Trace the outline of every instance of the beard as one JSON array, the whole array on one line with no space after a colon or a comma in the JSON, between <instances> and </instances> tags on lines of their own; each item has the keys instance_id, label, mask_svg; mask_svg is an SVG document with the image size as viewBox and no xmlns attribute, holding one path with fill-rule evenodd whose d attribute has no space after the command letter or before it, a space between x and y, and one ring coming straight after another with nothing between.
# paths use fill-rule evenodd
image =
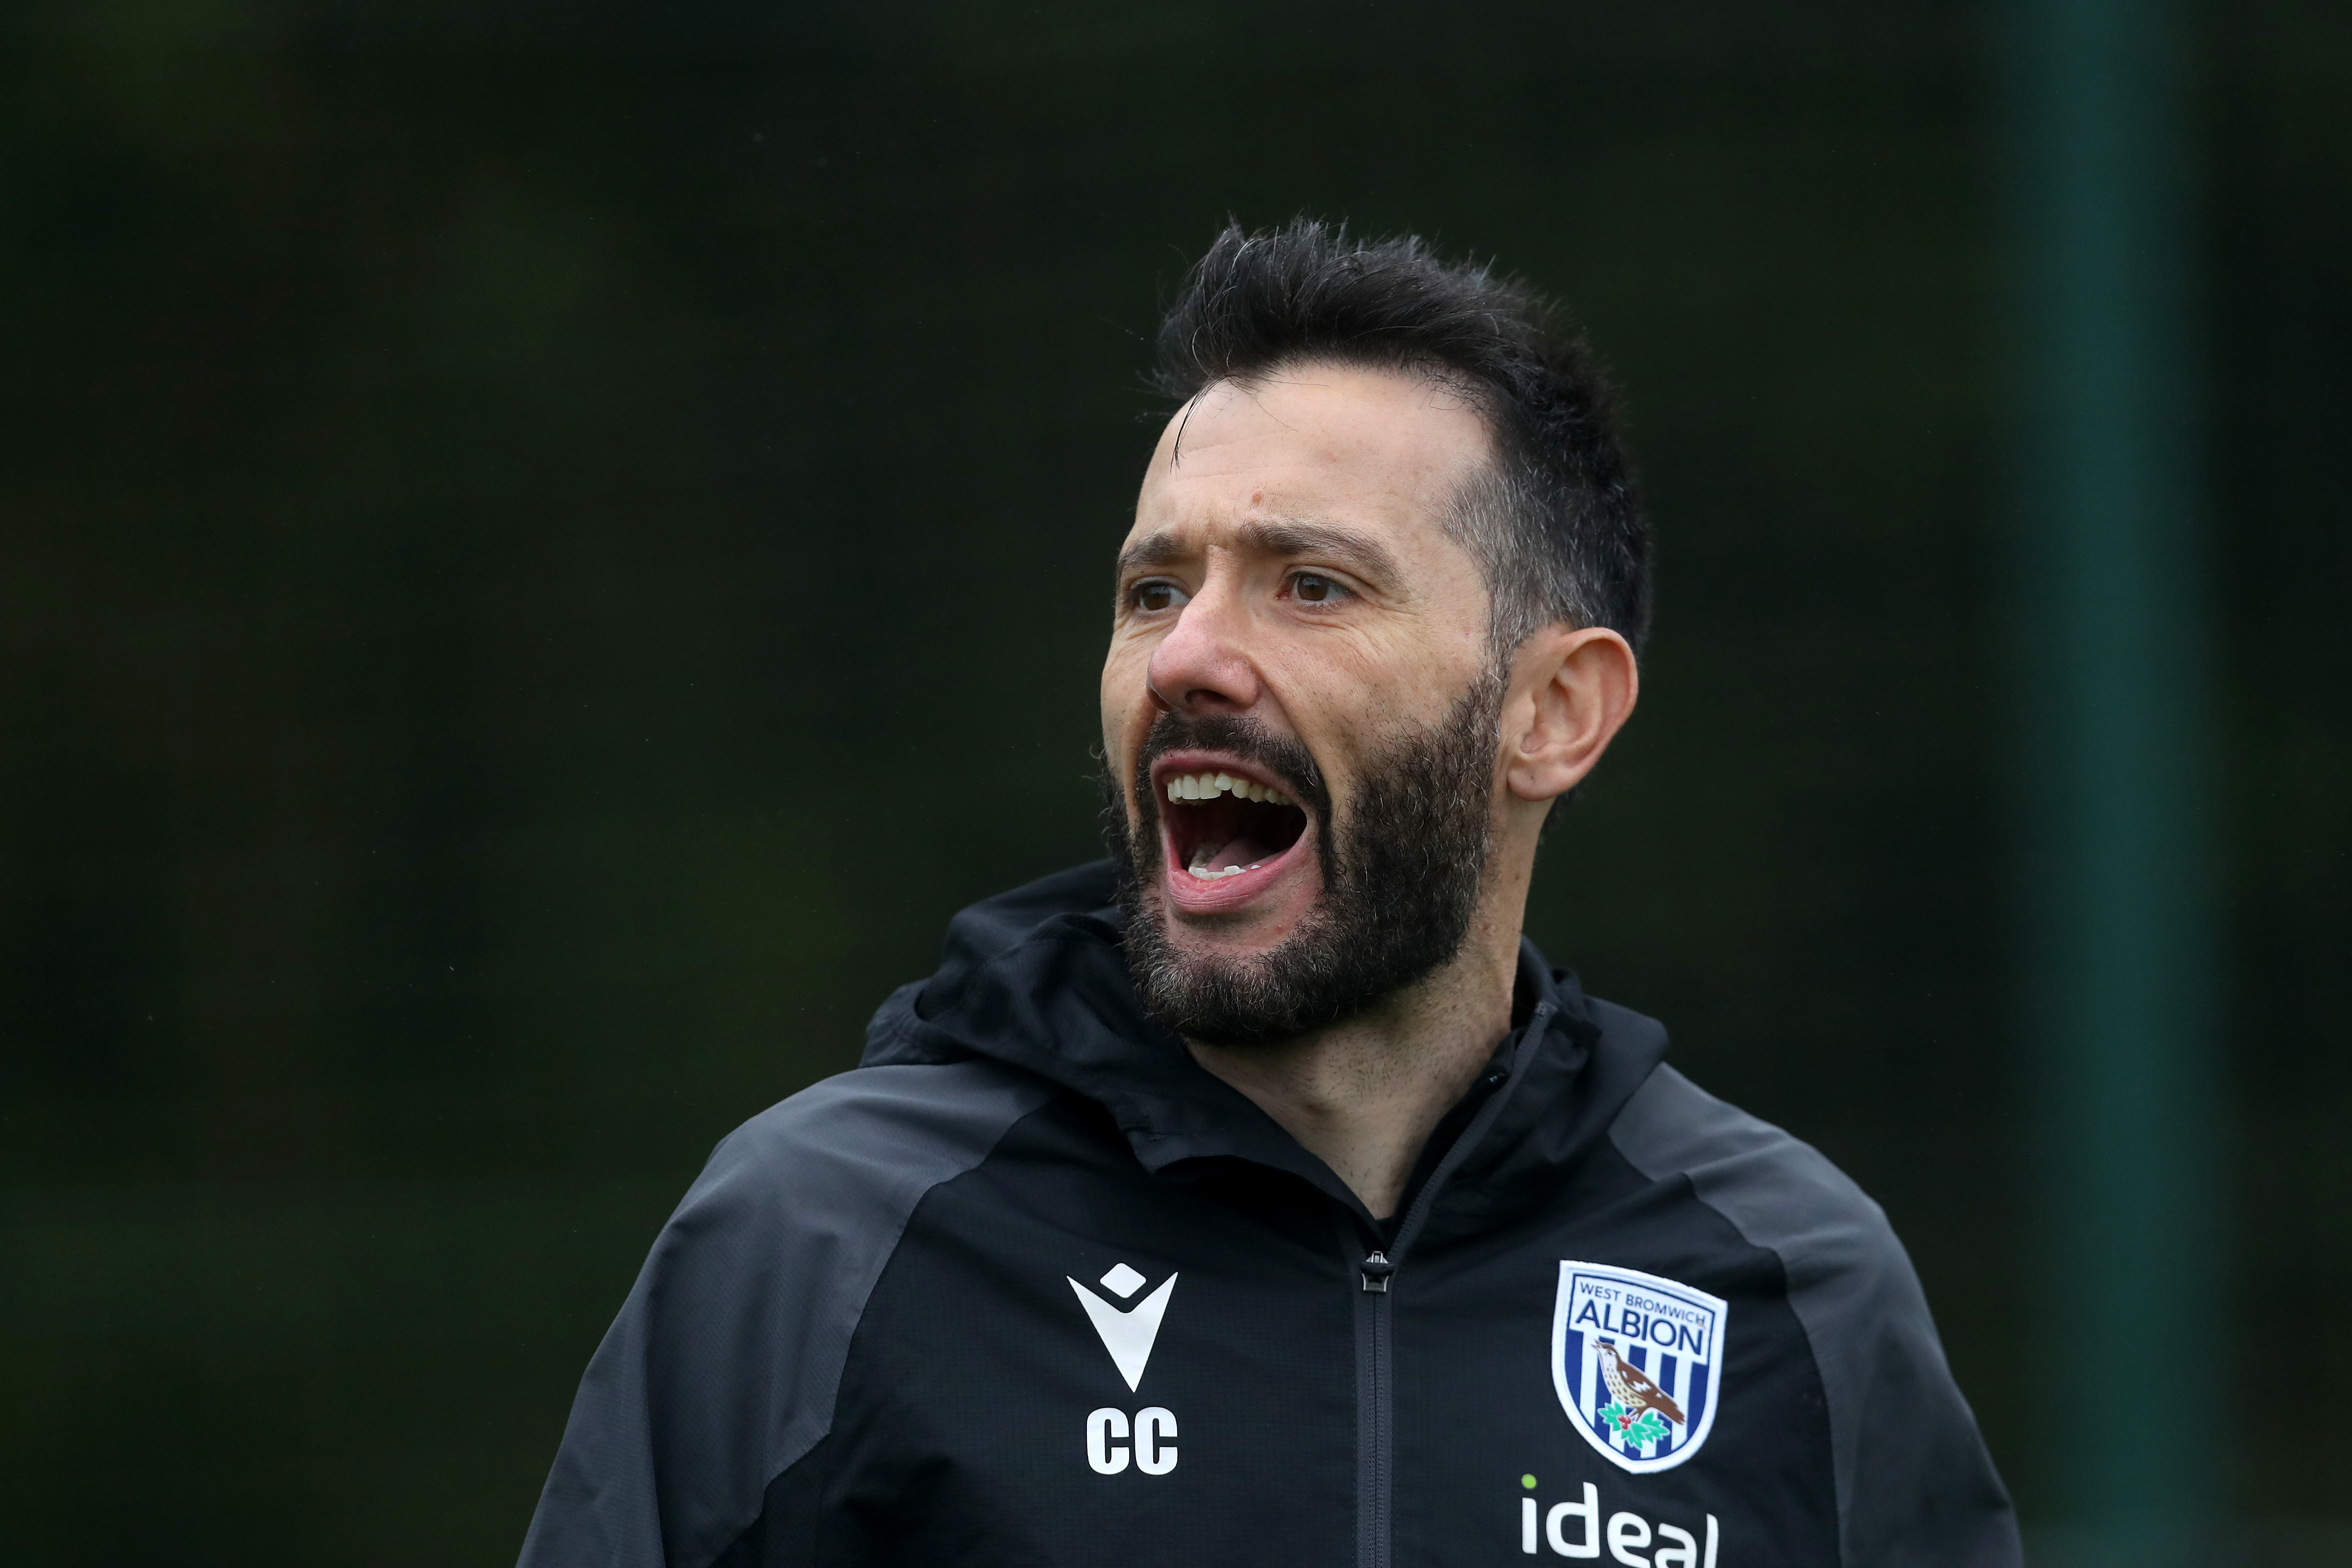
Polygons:
<instances>
[{"instance_id":1,"label":"beard","mask_svg":"<svg viewBox=\"0 0 2352 1568\"><path fill-rule=\"evenodd\" d=\"M1187 1039L1213 1045L1256 1045L1279 1041L1359 1014L1453 960L1466 941L1487 860L1504 679L1492 671L1472 683L1438 724L1411 727L1368 757L1346 821L1335 823L1327 782L1307 749L1244 717L1164 713L1153 723L1136 763L1131 797L1104 766L1103 830L1118 874L1126 960L1145 1009L1153 1019ZM1164 901L1150 893L1164 872L1158 796L1149 772L1158 756L1186 746L1228 751L1278 778L1315 823L1323 897L1290 936L1263 953L1243 956L1186 952L1171 935ZM1139 819L1130 826L1128 799L1137 802Z\"/></svg>"}]
</instances>

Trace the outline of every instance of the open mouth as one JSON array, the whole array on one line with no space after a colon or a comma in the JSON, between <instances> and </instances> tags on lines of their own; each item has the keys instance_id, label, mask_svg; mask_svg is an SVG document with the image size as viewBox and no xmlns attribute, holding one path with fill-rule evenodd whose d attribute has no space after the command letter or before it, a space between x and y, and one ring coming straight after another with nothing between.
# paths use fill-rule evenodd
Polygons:
<instances>
[{"instance_id":1,"label":"open mouth","mask_svg":"<svg viewBox=\"0 0 2352 1568\"><path fill-rule=\"evenodd\" d=\"M1281 858L1298 843L1307 826L1307 815L1280 786L1223 768L1162 773L1155 783L1164 797L1162 808L1173 865L1171 868L1204 884L1239 876Z\"/></svg>"}]
</instances>

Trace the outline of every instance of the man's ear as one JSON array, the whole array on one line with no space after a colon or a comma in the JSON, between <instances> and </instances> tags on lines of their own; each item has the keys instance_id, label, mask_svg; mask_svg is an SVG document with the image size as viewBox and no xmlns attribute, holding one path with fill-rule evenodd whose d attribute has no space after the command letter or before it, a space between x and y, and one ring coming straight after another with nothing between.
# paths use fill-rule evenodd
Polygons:
<instances>
[{"instance_id":1,"label":"man's ear","mask_svg":"<svg viewBox=\"0 0 2352 1568\"><path fill-rule=\"evenodd\" d=\"M1514 721L1506 735L1505 781L1515 798L1532 803L1549 801L1567 793L1588 775L1636 706L1639 680L1636 658L1623 637L1607 628L1575 629L1556 624L1531 635L1515 660L1512 700L1506 710Z\"/></svg>"}]
</instances>

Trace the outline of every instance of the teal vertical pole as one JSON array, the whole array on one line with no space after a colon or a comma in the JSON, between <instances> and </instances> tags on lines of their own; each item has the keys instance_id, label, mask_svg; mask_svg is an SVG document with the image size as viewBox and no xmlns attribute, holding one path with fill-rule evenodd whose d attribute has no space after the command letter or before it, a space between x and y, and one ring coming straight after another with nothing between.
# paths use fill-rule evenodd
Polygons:
<instances>
[{"instance_id":1,"label":"teal vertical pole","mask_svg":"<svg viewBox=\"0 0 2352 1568\"><path fill-rule=\"evenodd\" d=\"M2207 816L2208 731L2194 336L2189 306L2182 21L2176 0L2011 0L2024 378L2021 559L2029 633L2021 669L2029 723L2029 1029L2039 1115L2030 1176L2043 1242L2022 1303L2040 1471L2025 1489L2053 1562L2151 1568L2200 1563L2231 1436L2222 1405L2228 1352L2214 1336L2217 1037Z\"/></svg>"}]
</instances>

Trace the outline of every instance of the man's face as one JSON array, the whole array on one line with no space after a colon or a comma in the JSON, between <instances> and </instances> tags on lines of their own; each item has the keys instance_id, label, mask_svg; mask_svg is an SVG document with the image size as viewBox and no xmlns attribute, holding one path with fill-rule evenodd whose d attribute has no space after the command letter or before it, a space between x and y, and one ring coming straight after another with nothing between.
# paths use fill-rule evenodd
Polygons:
<instances>
[{"instance_id":1,"label":"man's face","mask_svg":"<svg viewBox=\"0 0 2352 1568\"><path fill-rule=\"evenodd\" d=\"M1483 419L1456 395L1419 377L1307 363L1249 387L1214 386L1172 420L1150 462L1122 558L1101 699L1115 838L1132 858L1130 955L1154 1009L1197 1037L1272 1038L1354 1009L1453 956L1475 904L1496 787L1497 684L1488 644L1488 596L1475 563L1441 525L1456 489L1493 451Z\"/></svg>"}]
</instances>

